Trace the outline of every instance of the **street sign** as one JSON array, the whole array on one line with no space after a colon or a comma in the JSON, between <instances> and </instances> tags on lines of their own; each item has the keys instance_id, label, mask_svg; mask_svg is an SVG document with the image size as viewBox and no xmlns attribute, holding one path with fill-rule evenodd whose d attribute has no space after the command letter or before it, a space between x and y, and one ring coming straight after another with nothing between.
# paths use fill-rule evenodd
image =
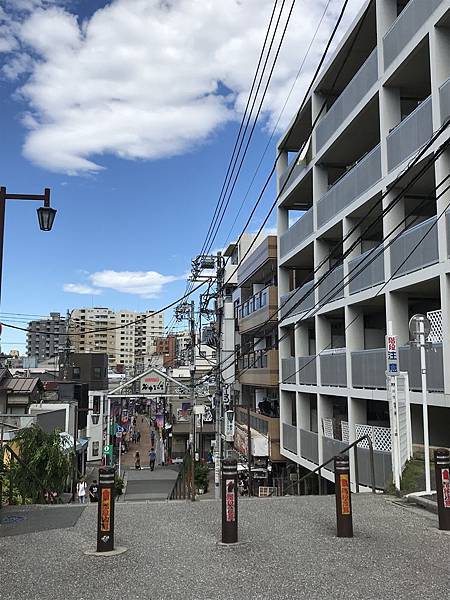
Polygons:
<instances>
[{"instance_id":1,"label":"street sign","mask_svg":"<svg viewBox=\"0 0 450 600\"><path fill-rule=\"evenodd\" d=\"M398 336L392 335L387 335L385 339L386 339L386 372L388 376L394 376L398 375L399 371L399 365L398 342Z\"/></svg>"},{"instance_id":2,"label":"street sign","mask_svg":"<svg viewBox=\"0 0 450 600\"><path fill-rule=\"evenodd\" d=\"M103 449L103 454L106 456L112 456L112 449L113 451L112 445L105 445Z\"/></svg>"}]
</instances>

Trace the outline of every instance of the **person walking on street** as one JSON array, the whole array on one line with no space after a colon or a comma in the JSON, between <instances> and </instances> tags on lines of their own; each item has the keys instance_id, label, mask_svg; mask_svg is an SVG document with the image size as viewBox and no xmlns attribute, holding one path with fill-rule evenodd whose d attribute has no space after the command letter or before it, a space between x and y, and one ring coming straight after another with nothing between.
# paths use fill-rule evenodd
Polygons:
<instances>
[{"instance_id":1,"label":"person walking on street","mask_svg":"<svg viewBox=\"0 0 450 600\"><path fill-rule=\"evenodd\" d=\"M140 470L141 468L140 458L140 454L138 450L135 454L135 468L136 470Z\"/></svg>"},{"instance_id":2,"label":"person walking on street","mask_svg":"<svg viewBox=\"0 0 450 600\"><path fill-rule=\"evenodd\" d=\"M98 502L98 487L97 480L94 480L92 484L89 487L89 498L91 503L92 503Z\"/></svg>"},{"instance_id":3,"label":"person walking on street","mask_svg":"<svg viewBox=\"0 0 450 600\"><path fill-rule=\"evenodd\" d=\"M150 470L153 471L154 469L156 458L156 453L153 446L149 452L149 462Z\"/></svg>"},{"instance_id":4,"label":"person walking on street","mask_svg":"<svg viewBox=\"0 0 450 600\"><path fill-rule=\"evenodd\" d=\"M151 445L154 446L155 440L155 433L153 429L150 434L151 441Z\"/></svg>"},{"instance_id":5,"label":"person walking on street","mask_svg":"<svg viewBox=\"0 0 450 600\"><path fill-rule=\"evenodd\" d=\"M140 443L141 438L141 434L139 430L136 435L136 439L137 443Z\"/></svg>"},{"instance_id":6,"label":"person walking on street","mask_svg":"<svg viewBox=\"0 0 450 600\"><path fill-rule=\"evenodd\" d=\"M86 499L87 484L83 477L81 478L79 482L77 484L77 493L79 501L80 504L84 504Z\"/></svg>"}]
</instances>

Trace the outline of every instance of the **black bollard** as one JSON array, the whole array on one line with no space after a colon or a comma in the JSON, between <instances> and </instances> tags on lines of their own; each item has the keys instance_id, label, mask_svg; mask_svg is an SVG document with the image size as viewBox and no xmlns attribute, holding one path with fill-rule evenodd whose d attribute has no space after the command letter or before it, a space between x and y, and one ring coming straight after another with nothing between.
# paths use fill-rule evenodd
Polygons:
<instances>
[{"instance_id":1,"label":"black bollard","mask_svg":"<svg viewBox=\"0 0 450 600\"><path fill-rule=\"evenodd\" d=\"M98 511L97 540L97 552L106 552L114 550L114 516L115 494L115 467L99 467L99 488Z\"/></svg>"},{"instance_id":2,"label":"black bollard","mask_svg":"<svg viewBox=\"0 0 450 600\"><path fill-rule=\"evenodd\" d=\"M350 479L349 458L345 455L338 455L334 459L336 504L337 526L337 537L353 537L352 511L351 506L351 496Z\"/></svg>"},{"instance_id":3,"label":"black bollard","mask_svg":"<svg viewBox=\"0 0 450 600\"><path fill-rule=\"evenodd\" d=\"M222 543L226 544L237 543L238 539L238 497L237 492L238 488L237 469L237 461L234 459L226 459L222 461Z\"/></svg>"},{"instance_id":4,"label":"black bollard","mask_svg":"<svg viewBox=\"0 0 450 600\"><path fill-rule=\"evenodd\" d=\"M436 485L438 511L439 529L447 531L450 530L450 453L448 449L441 449L434 450Z\"/></svg>"}]
</instances>

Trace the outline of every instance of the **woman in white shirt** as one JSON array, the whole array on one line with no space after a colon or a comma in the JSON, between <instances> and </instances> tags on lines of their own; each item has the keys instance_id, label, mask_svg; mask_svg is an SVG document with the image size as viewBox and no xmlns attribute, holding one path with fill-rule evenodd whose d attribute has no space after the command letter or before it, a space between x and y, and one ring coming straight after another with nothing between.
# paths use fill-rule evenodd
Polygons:
<instances>
[{"instance_id":1,"label":"woman in white shirt","mask_svg":"<svg viewBox=\"0 0 450 600\"><path fill-rule=\"evenodd\" d=\"M77 484L77 493L79 501L80 504L84 504L85 502L87 490L87 484L85 480L81 479Z\"/></svg>"}]
</instances>

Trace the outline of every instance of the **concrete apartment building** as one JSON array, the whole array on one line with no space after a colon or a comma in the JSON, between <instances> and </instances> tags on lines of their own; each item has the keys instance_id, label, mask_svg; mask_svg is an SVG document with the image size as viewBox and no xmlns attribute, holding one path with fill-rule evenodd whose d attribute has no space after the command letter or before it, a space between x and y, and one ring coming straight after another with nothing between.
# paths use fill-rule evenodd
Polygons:
<instances>
[{"instance_id":1,"label":"concrete apartment building","mask_svg":"<svg viewBox=\"0 0 450 600\"><path fill-rule=\"evenodd\" d=\"M247 422L248 418L247 407L250 407L251 452L253 464L265 467L272 463L274 475L287 460L280 454L279 433L279 366L277 336L278 291L277 286L277 236L268 236L255 246L239 267L237 274L237 287L233 295L235 305L234 316L235 346L238 353L236 380L234 387L235 411L235 448L243 455L247 456L248 440Z\"/></svg>"},{"instance_id":2,"label":"concrete apartment building","mask_svg":"<svg viewBox=\"0 0 450 600\"><path fill-rule=\"evenodd\" d=\"M35 358L36 362L43 361L56 356L66 341L66 322L65 318L61 316L59 312L51 312L48 318L30 321L28 325L27 338L27 356Z\"/></svg>"},{"instance_id":3,"label":"concrete apartment building","mask_svg":"<svg viewBox=\"0 0 450 600\"><path fill-rule=\"evenodd\" d=\"M164 314L154 314L154 311L138 312L124 310L120 311L114 311L105 307L75 309L72 311L69 331L76 334L70 339L75 352L102 352L108 354L109 366L131 371L137 368L144 370L147 365L147 359L154 351L156 339L164 334ZM90 332L90 330L106 329L116 327L121 327L107 331L100 331Z\"/></svg>"},{"instance_id":4,"label":"concrete apartment building","mask_svg":"<svg viewBox=\"0 0 450 600\"><path fill-rule=\"evenodd\" d=\"M281 451L285 456L310 471L366 432L375 442L377 487L382 487L389 477L391 436L386 388L385 336L392 322L392 333L399 336L400 369L409 373L413 444L423 444L420 367L418 349L409 345L408 319L415 313L427 314L433 324L427 354L430 445L450 446L450 369L443 367L450 364L450 213L445 214L450 196L443 182L450 172L450 151L448 147L434 163L429 158L450 138L450 126L434 141L400 181L396 180L450 116L450 0L373 0L365 4L320 77L299 114L278 145L278 281L281 316L279 330ZM367 479L367 450L361 448L360 476ZM313 288L320 276L335 267L329 277ZM335 474L324 468L322 477L333 482ZM313 124L325 101L326 108L311 132ZM430 161L421 178L413 178Z\"/></svg>"}]
</instances>

